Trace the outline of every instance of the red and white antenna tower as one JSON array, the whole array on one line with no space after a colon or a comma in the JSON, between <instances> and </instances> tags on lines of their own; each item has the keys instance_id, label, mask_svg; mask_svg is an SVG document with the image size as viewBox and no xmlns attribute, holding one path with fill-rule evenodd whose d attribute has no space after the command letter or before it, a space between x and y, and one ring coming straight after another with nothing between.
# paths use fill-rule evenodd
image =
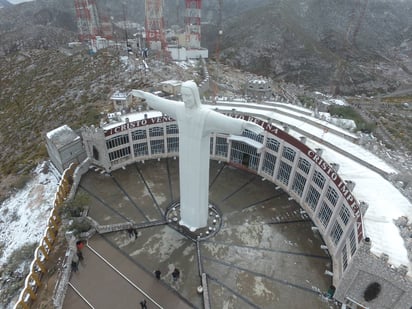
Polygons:
<instances>
[{"instance_id":1,"label":"red and white antenna tower","mask_svg":"<svg viewBox=\"0 0 412 309\"><path fill-rule=\"evenodd\" d=\"M154 50L164 50L166 47L166 42L164 28L163 4L163 0L145 0L145 27L147 47L148 47Z\"/></svg>"},{"instance_id":2,"label":"red and white antenna tower","mask_svg":"<svg viewBox=\"0 0 412 309\"><path fill-rule=\"evenodd\" d=\"M201 0L185 0L186 5L185 16L185 23L186 43L188 48L200 48L201 34Z\"/></svg>"},{"instance_id":3,"label":"red and white antenna tower","mask_svg":"<svg viewBox=\"0 0 412 309\"><path fill-rule=\"evenodd\" d=\"M99 17L96 4L94 0L75 0L75 6L77 21L79 32L79 41L89 41L96 38L95 37L101 34L100 24Z\"/></svg>"},{"instance_id":4,"label":"red and white antenna tower","mask_svg":"<svg viewBox=\"0 0 412 309\"><path fill-rule=\"evenodd\" d=\"M108 16L103 16L105 15L101 16L101 35L105 38L111 40L113 39L113 29L112 22L109 18Z\"/></svg>"}]
</instances>

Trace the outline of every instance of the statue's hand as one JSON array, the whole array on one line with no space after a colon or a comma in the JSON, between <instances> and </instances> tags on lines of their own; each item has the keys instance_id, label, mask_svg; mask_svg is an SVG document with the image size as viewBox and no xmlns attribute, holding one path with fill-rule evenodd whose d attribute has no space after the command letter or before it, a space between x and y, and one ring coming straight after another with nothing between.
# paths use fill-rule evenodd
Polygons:
<instances>
[{"instance_id":1,"label":"statue's hand","mask_svg":"<svg viewBox=\"0 0 412 309\"><path fill-rule=\"evenodd\" d=\"M133 94L134 96L142 99L146 99L146 96L144 91L140 90L133 90Z\"/></svg>"},{"instance_id":2,"label":"statue's hand","mask_svg":"<svg viewBox=\"0 0 412 309\"><path fill-rule=\"evenodd\" d=\"M243 126L243 129L246 129L255 133L256 134L260 134L265 130L262 127L252 122L250 122L246 121Z\"/></svg>"}]
</instances>

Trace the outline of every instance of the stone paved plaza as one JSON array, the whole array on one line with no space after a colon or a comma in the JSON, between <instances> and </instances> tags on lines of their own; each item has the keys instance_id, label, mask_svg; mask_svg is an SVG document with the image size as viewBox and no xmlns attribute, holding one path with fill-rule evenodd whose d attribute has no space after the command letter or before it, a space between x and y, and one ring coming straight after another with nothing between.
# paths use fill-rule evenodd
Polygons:
<instances>
[{"instance_id":1,"label":"stone paved plaza","mask_svg":"<svg viewBox=\"0 0 412 309\"><path fill-rule=\"evenodd\" d=\"M167 208L179 199L178 159L164 159L135 164L113 172L111 176L92 171L83 176L78 192L88 195L90 207L88 215L102 225L130 222L141 224L154 222L158 224L137 229L137 239L126 230L93 236L84 250L84 261L80 264L79 271L72 274L64 308L140 308L139 302L146 298L148 308L203 308L203 297L197 290L201 283L199 272L199 262L207 276L211 308L335 308L322 297L331 284L331 277L325 274L325 270L331 270L331 260L321 247L323 243L318 233L312 230L313 224L294 201L288 199L288 195L271 183L258 176L215 161L211 161L209 201L221 211L221 227L214 236L202 238L197 251L196 242L180 233L166 223L162 223ZM178 281L173 281L171 274L176 267L181 271ZM158 281L153 273L157 269L161 271L161 277Z\"/></svg>"}]
</instances>

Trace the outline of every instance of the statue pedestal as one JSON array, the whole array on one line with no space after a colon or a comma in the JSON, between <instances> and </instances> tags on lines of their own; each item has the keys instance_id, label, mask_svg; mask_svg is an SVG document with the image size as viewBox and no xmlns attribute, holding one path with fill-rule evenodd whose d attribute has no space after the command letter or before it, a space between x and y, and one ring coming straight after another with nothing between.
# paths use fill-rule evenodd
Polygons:
<instances>
[{"instance_id":1,"label":"statue pedestal","mask_svg":"<svg viewBox=\"0 0 412 309\"><path fill-rule=\"evenodd\" d=\"M220 229L222 225L222 216L220 211L217 206L209 203L208 210L208 214L207 227L199 228L192 232L187 226L181 224L180 209L180 201L177 201L170 204L166 210L165 215L165 220L167 221L168 225L180 233L194 241L206 239L211 237L215 235Z\"/></svg>"}]
</instances>

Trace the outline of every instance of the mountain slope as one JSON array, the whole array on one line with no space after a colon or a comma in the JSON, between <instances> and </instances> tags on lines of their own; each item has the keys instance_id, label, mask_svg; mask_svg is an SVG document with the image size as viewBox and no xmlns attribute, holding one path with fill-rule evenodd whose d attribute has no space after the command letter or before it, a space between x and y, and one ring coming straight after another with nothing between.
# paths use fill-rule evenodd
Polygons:
<instances>
[{"instance_id":1,"label":"mountain slope","mask_svg":"<svg viewBox=\"0 0 412 309\"><path fill-rule=\"evenodd\" d=\"M0 8L4 8L12 6L12 4L6 0L0 0Z\"/></svg>"},{"instance_id":2,"label":"mountain slope","mask_svg":"<svg viewBox=\"0 0 412 309\"><path fill-rule=\"evenodd\" d=\"M411 2L399 2L393 3L377 1L371 1L363 7L355 4L364 2L314 0L300 1L285 1L252 10L228 21L225 27L222 42L222 58L229 64L280 80L301 83L337 93L371 93L393 91L404 81L412 83L412 65L408 62L404 63L403 55L399 53L399 48L406 45L408 53L412 48L409 38L412 33L412 27L409 21L412 6ZM383 70L375 70L379 66ZM253 26L249 21L253 21Z\"/></svg>"},{"instance_id":3,"label":"mountain slope","mask_svg":"<svg viewBox=\"0 0 412 309\"><path fill-rule=\"evenodd\" d=\"M74 12L59 9L56 3L52 4L45 4L41 1L35 1L13 6L0 10L0 56L23 50L57 48L77 38L77 27L74 18Z\"/></svg>"}]
</instances>

